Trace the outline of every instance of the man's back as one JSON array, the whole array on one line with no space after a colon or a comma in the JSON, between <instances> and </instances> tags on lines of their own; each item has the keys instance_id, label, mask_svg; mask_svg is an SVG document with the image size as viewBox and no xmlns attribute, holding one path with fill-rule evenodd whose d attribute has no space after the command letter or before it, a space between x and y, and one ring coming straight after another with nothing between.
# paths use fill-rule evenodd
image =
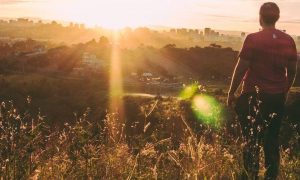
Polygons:
<instances>
[{"instance_id":1,"label":"man's back","mask_svg":"<svg viewBox=\"0 0 300 180\"><path fill-rule=\"evenodd\" d=\"M295 42L290 36L283 32L273 28L271 29L266 29L262 31L248 35L246 39L243 47L240 54L240 59L250 60L250 66L244 78L243 89L243 93L255 92L256 91L255 87L258 86L259 90L268 93L282 93L286 91L288 84L286 73L286 68L289 61L297 61Z\"/></svg>"},{"instance_id":2,"label":"man's back","mask_svg":"<svg viewBox=\"0 0 300 180\"><path fill-rule=\"evenodd\" d=\"M248 35L241 51L240 56L234 71L228 95L227 102L229 106L236 102L235 109L240 123L244 141L243 156L244 171L242 175L242 179L258 179L259 175L260 147L263 147L265 163L264 162L265 172L265 179L276 179L279 172L280 163L279 134L282 120L284 116L284 109L287 94L294 82L297 69L297 52L294 40L288 35L280 31L275 29L276 22L280 19L280 10L276 3L268 2L262 5L259 12L259 21L263 30L259 32ZM243 83L243 92L236 100L235 93L242 81ZM259 92L256 92L255 86L259 87Z\"/></svg>"}]
</instances>

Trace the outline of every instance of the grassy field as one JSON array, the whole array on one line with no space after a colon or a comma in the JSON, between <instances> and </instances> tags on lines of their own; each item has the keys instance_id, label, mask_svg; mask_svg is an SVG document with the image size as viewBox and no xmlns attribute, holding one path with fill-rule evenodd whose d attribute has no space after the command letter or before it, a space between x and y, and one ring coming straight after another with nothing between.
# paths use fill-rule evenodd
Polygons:
<instances>
[{"instance_id":1,"label":"grassy field","mask_svg":"<svg viewBox=\"0 0 300 180\"><path fill-rule=\"evenodd\" d=\"M232 110L224 106L226 96L213 88L205 92L222 104L221 119L216 120L220 123L218 127L205 123L193 114L190 99L182 100L172 97L124 97L124 106L125 116L121 117L119 113L109 113L102 119L93 119L90 115L93 110L88 108L71 123L65 123L61 130L53 130L49 119L38 112L25 111L21 113L13 103L6 101L1 104L1 116L0 121L2 125L0 142L1 162L0 176L5 179L25 179L29 178L38 179L164 179L239 179L243 171L241 151L243 142L241 138L239 125ZM297 110L293 111L293 107L297 109L298 105L293 102L299 99L299 88L294 88L290 96L291 110L289 116L284 122L281 135L282 146L281 151L281 162L280 179L296 179L300 177L299 124L297 117ZM261 157L261 164L260 175L263 176L263 157ZM32 100L30 97L26 99L26 103L31 104Z\"/></svg>"}]
</instances>

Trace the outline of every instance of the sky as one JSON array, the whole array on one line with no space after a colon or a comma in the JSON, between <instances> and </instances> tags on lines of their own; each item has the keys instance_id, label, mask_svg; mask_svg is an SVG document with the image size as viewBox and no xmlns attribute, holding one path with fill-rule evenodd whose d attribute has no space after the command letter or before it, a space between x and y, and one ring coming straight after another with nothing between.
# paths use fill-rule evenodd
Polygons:
<instances>
[{"instance_id":1,"label":"sky","mask_svg":"<svg viewBox=\"0 0 300 180\"><path fill-rule=\"evenodd\" d=\"M202 29L206 27L210 27L214 29L223 30L232 30L250 32L258 31L259 28L258 17L259 6L265 1L259 0L0 0L0 17L37 17L49 20L53 20L80 22L84 23L89 26L93 26L97 25L110 28L114 28L146 26L182 27L191 28L197 28ZM299 10L300 4L300 0L275 0L281 10L281 17L276 28L284 30L293 35L300 35L300 14Z\"/></svg>"}]
</instances>

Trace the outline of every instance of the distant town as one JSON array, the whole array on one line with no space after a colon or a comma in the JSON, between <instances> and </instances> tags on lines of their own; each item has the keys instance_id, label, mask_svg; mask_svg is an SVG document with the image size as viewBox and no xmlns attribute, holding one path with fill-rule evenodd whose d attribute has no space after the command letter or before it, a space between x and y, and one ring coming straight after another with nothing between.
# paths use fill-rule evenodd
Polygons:
<instances>
[{"instance_id":1,"label":"distant town","mask_svg":"<svg viewBox=\"0 0 300 180\"><path fill-rule=\"evenodd\" d=\"M151 87L162 87L179 88L186 82L191 82L196 80L203 79L210 81L229 81L235 58L247 34L246 32L239 32L234 34L226 34L220 31L209 28L200 29L174 28L162 30L157 30L144 27L135 29L125 28L120 30L120 37L117 43L118 48L120 49L123 69L124 83L128 86L134 86L141 84ZM81 78L88 75L98 74L108 74L111 67L111 54L113 43L113 31L99 27L93 28L88 28L83 24L70 23L68 24L60 24L55 21L45 22L41 20L36 21L24 18L17 19L12 19L0 20L0 59L3 62L2 66L3 72L34 72L38 71L59 74L62 72L68 72L68 76L76 78ZM300 36L294 36L298 46L300 45ZM218 68L214 64L219 61Z\"/></svg>"},{"instance_id":2,"label":"distant town","mask_svg":"<svg viewBox=\"0 0 300 180\"><path fill-rule=\"evenodd\" d=\"M248 33L244 32L227 33L224 31L217 30L207 27L202 29L172 28L160 30L143 27L133 29L128 27L120 30L120 45L127 48L134 48L142 45L158 47L162 47L167 44L175 44L179 47L206 46L215 43L216 43L225 47L231 47L238 51L244 39ZM70 22L71 23L59 23L56 21L45 21L36 19L18 18L16 19L4 19L0 20L0 43L12 43L30 38L36 40L49 41L55 43L71 44L90 41L92 39L96 39L102 36L108 37L111 41L113 34L112 30L100 27L89 28L82 24ZM293 36L299 46L300 36ZM22 31L19 31L21 27Z\"/></svg>"}]
</instances>

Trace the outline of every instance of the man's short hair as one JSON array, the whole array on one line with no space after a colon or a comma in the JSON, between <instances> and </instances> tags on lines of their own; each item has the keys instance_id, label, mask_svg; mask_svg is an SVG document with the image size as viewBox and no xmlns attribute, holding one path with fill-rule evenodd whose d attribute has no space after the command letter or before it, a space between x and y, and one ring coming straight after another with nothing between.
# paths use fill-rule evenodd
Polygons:
<instances>
[{"instance_id":1,"label":"man's short hair","mask_svg":"<svg viewBox=\"0 0 300 180\"><path fill-rule=\"evenodd\" d=\"M278 20L280 16L280 10L277 4L273 2L267 2L262 5L260 9L260 15L264 23L268 25L274 25Z\"/></svg>"}]
</instances>

